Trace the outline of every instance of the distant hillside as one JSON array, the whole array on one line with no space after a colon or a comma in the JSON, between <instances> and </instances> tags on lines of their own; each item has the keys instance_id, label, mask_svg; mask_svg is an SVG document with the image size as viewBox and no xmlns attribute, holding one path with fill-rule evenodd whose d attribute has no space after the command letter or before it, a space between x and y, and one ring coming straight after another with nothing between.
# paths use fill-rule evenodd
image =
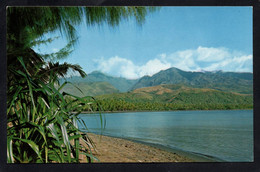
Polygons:
<instances>
[{"instance_id":1,"label":"distant hillside","mask_svg":"<svg viewBox=\"0 0 260 172\"><path fill-rule=\"evenodd\" d=\"M115 88L115 87L110 84L106 82L93 82L95 83L87 82L81 82L79 83L68 84L60 91L63 91L72 94L76 96L82 97L87 96L94 96L106 94L119 93L119 90Z\"/></svg>"},{"instance_id":2,"label":"distant hillside","mask_svg":"<svg viewBox=\"0 0 260 172\"><path fill-rule=\"evenodd\" d=\"M150 87L141 88L131 91L132 92L104 95L100 96L100 98L107 99L105 98L118 99L135 102L147 102L145 101L154 102L177 103L189 103L193 104L202 103L252 103L252 95L224 92L213 89L201 88L193 88L181 85L167 84L163 84L165 85L161 85Z\"/></svg>"},{"instance_id":3,"label":"distant hillside","mask_svg":"<svg viewBox=\"0 0 260 172\"><path fill-rule=\"evenodd\" d=\"M176 68L169 68L169 69L161 71L157 73L152 76L145 76L139 79L134 80L126 79L127 78L109 76L100 72L95 71L91 73L86 77L82 78L78 76L74 76L66 79L68 81L75 83L84 83L105 82L109 83L121 92L125 92L130 90L134 90L139 88L155 86L163 84L178 84L185 85L189 87L198 88L209 88L227 92L235 92L243 94L253 94L253 74L251 73L222 72L221 71L215 72L189 72L180 70ZM61 79L61 82L64 82L64 79Z\"/></svg>"},{"instance_id":4,"label":"distant hillside","mask_svg":"<svg viewBox=\"0 0 260 172\"><path fill-rule=\"evenodd\" d=\"M134 90L140 88L160 85L163 84L181 84L192 87L197 88L208 88L215 89L223 91L234 92L246 94L253 94L253 73L246 73L224 72L219 71L217 72L188 72L180 70L176 68L169 68L169 69L161 71L157 73L152 76L145 76L139 79L137 83L129 90Z\"/></svg>"},{"instance_id":5,"label":"distant hillside","mask_svg":"<svg viewBox=\"0 0 260 172\"><path fill-rule=\"evenodd\" d=\"M83 78L79 76L75 76L67 78L65 79L73 83L78 83L101 82L106 82L111 84L112 85L121 92L125 92L129 90L137 81L138 80L134 80L126 79L121 77L117 77L109 76L100 72L96 71L93 72L87 75L87 77ZM61 79L61 82L64 82L64 79Z\"/></svg>"},{"instance_id":6,"label":"distant hillside","mask_svg":"<svg viewBox=\"0 0 260 172\"><path fill-rule=\"evenodd\" d=\"M219 91L218 90L202 88L194 88L181 85L167 84L157 86L141 88L125 93L115 93L106 95L96 96L104 111L121 111L158 110L192 110L227 109L248 109L253 108L253 95L235 93ZM94 105L91 107L94 111L98 108Z\"/></svg>"}]
</instances>

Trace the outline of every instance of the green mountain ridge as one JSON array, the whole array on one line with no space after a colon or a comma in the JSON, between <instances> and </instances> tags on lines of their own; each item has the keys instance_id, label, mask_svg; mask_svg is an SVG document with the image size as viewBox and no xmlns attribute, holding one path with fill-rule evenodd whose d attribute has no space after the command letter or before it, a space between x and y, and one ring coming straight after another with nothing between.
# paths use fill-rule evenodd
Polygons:
<instances>
[{"instance_id":1,"label":"green mountain ridge","mask_svg":"<svg viewBox=\"0 0 260 172\"><path fill-rule=\"evenodd\" d=\"M66 81L64 80L74 83L87 83L102 82L106 82L110 84L120 91L121 92L125 92L129 90L137 81L137 80L128 79L120 77L115 77L107 75L101 72L95 71L93 71L84 78L83 78L79 76L75 76L63 79L64 78L60 79L61 84L62 83Z\"/></svg>"},{"instance_id":2,"label":"green mountain ridge","mask_svg":"<svg viewBox=\"0 0 260 172\"><path fill-rule=\"evenodd\" d=\"M62 88L61 92L66 92L79 97L90 96L96 96L106 94L118 93L121 92L109 83L105 82L80 82L78 83L67 84Z\"/></svg>"},{"instance_id":3,"label":"green mountain ridge","mask_svg":"<svg viewBox=\"0 0 260 172\"><path fill-rule=\"evenodd\" d=\"M244 94L253 94L253 74L251 73L224 72L220 71L216 72L188 72L175 68L168 68L170 69L160 71L152 76L145 76L139 79L133 86L130 90L134 90L138 88L148 87L153 86L164 84L181 84L196 88L210 88L219 90L223 91L236 92Z\"/></svg>"},{"instance_id":4,"label":"green mountain ridge","mask_svg":"<svg viewBox=\"0 0 260 172\"><path fill-rule=\"evenodd\" d=\"M141 88L131 91L124 93L116 93L104 95L96 96L104 111L120 111L159 110L203 110L226 109L249 109L253 108L253 96L249 94L243 94L220 91L219 90L204 88L195 88L189 87L179 84L163 84L163 85ZM95 111L97 107L94 106L93 108Z\"/></svg>"},{"instance_id":5,"label":"green mountain ridge","mask_svg":"<svg viewBox=\"0 0 260 172\"><path fill-rule=\"evenodd\" d=\"M81 83L81 85L85 83L84 89L86 94L95 95L109 94L111 93L132 91L136 89L141 88L155 86L165 84L178 84L194 88L209 88L226 92L234 92L244 94L253 94L253 73L224 72L220 71L212 72L188 72L175 68L169 68L169 69L161 71L151 76L145 76L139 79L132 80L120 77L115 77L107 75L101 72L95 71L91 73L86 77L82 78L79 76L75 76L63 79L59 79L62 84L65 80L76 84ZM90 83L97 83L102 82L109 83L108 87L102 86L103 89L98 89L100 88L95 86L92 88ZM88 86L90 90L85 90ZM106 92L105 89L109 89Z\"/></svg>"}]
</instances>

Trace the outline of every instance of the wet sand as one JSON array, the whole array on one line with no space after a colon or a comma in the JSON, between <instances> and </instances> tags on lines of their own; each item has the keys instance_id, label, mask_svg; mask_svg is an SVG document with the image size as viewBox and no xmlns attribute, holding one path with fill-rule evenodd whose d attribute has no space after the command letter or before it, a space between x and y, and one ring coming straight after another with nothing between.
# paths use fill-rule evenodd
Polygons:
<instances>
[{"instance_id":1,"label":"wet sand","mask_svg":"<svg viewBox=\"0 0 260 172\"><path fill-rule=\"evenodd\" d=\"M91 133L88 133L88 135L93 141L95 143L96 149L92 149L93 156L94 156L99 159L99 161L95 161L93 162L109 163L132 162L141 162L139 163L146 162L192 162L196 161L186 156L180 155L176 153L163 150L155 147L142 144L119 138L116 138L105 136L96 135ZM86 162L86 160L81 160L82 163Z\"/></svg>"}]
</instances>

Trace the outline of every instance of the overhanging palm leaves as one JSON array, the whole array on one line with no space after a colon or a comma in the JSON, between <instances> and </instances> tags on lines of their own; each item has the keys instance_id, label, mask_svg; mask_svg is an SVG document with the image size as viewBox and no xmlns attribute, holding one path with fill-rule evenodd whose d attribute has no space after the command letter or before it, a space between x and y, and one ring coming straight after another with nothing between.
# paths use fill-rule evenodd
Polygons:
<instances>
[{"instance_id":1,"label":"overhanging palm leaves","mask_svg":"<svg viewBox=\"0 0 260 172\"><path fill-rule=\"evenodd\" d=\"M59 30L61 34L66 36L69 41L75 40L77 36L75 26L85 21L88 26L93 25L100 25L106 23L112 26L118 25L121 20L128 20L131 16L135 18L138 24L143 23L148 12L154 11L157 9L153 7L9 7L7 11L7 25L8 37L9 41L14 39L19 42L23 44L31 41L43 36L46 32L53 32Z\"/></svg>"},{"instance_id":2,"label":"overhanging palm leaves","mask_svg":"<svg viewBox=\"0 0 260 172\"><path fill-rule=\"evenodd\" d=\"M58 77L64 77L69 69L79 72L83 78L86 74L79 65L74 65L66 63L60 64L52 61L66 57L71 51L71 47L75 44L76 36L75 26L81 23L85 20L88 26L96 24L108 23L111 26L115 26L123 19L127 19L133 15L139 25L143 21L147 11L153 11L155 8L135 7L9 7L7 10L7 60L8 66L7 115L8 121L7 132L7 148L8 162L12 163L16 162L20 163L75 162L80 162L79 154L84 154L89 163L95 159L92 155L90 147L84 147L81 143L91 146L92 142L89 138L78 129L77 122L83 122L78 117L85 106L96 102L92 97L84 97L82 98L59 92L66 83L60 86L58 82ZM36 53L32 48L36 44L52 42L53 38L43 40L43 34L59 30L61 35L65 35L68 41L68 45L56 53L44 55Z\"/></svg>"}]
</instances>

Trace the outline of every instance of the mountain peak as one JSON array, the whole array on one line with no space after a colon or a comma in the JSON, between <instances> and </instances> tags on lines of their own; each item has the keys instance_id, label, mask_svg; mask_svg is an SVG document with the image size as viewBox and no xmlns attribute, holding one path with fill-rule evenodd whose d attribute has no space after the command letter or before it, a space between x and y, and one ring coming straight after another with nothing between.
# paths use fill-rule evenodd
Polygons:
<instances>
[{"instance_id":1,"label":"mountain peak","mask_svg":"<svg viewBox=\"0 0 260 172\"><path fill-rule=\"evenodd\" d=\"M209 88L216 89L224 91L231 91L241 93L252 94L253 89L252 84L253 84L252 80L253 76L252 74L239 73L235 72L234 73L226 72L221 71L223 70L198 72L184 71L173 67L168 69L159 72L150 77L141 77L138 81L131 89L132 90L139 88L155 86L163 84L182 84L187 85L192 87L203 88Z\"/></svg>"},{"instance_id":2,"label":"mountain peak","mask_svg":"<svg viewBox=\"0 0 260 172\"><path fill-rule=\"evenodd\" d=\"M90 73L88 74L103 74L103 75L105 74L100 71L93 71Z\"/></svg>"}]
</instances>

